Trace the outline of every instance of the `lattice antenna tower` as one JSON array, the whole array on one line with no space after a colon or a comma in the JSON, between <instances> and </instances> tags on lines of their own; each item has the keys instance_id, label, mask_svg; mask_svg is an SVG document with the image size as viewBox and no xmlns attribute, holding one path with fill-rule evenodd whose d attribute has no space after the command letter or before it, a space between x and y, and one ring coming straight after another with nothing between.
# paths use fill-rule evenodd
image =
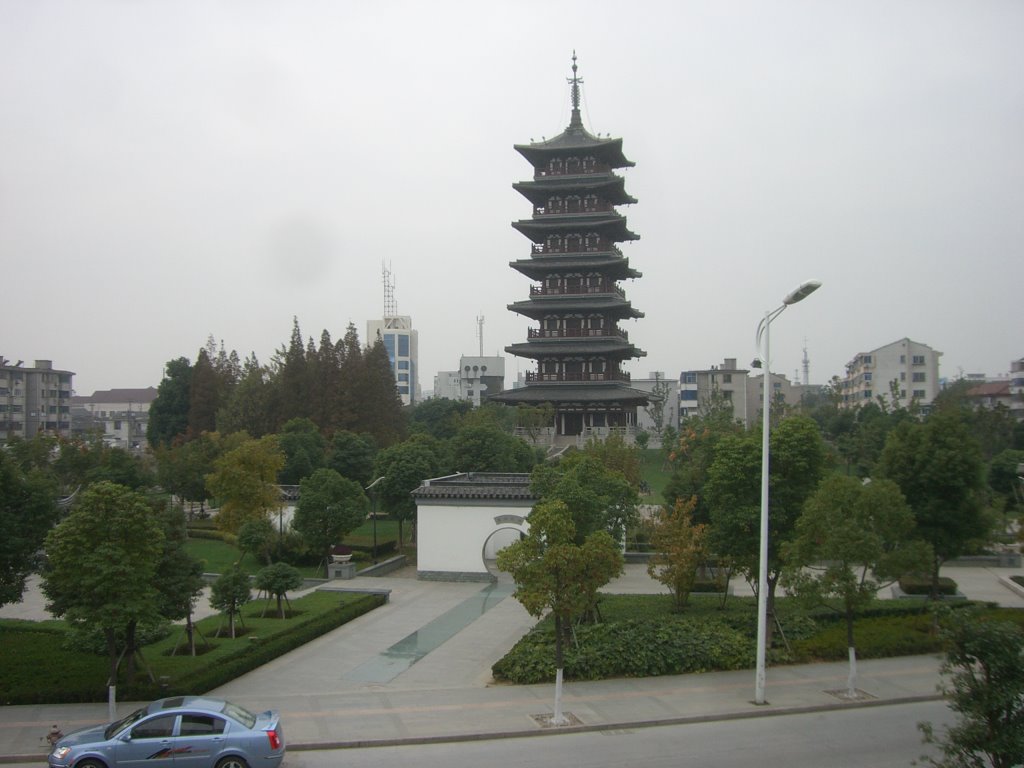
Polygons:
<instances>
[{"instance_id":1,"label":"lattice antenna tower","mask_svg":"<svg viewBox=\"0 0 1024 768\"><path fill-rule=\"evenodd\" d=\"M480 314L476 319L477 327L477 334L479 346L479 356L483 357L484 344L483 343L483 329L485 318Z\"/></svg>"},{"instance_id":2,"label":"lattice antenna tower","mask_svg":"<svg viewBox=\"0 0 1024 768\"><path fill-rule=\"evenodd\" d=\"M809 386L809 375L810 363L807 346L807 341L805 337L804 341L802 365L803 379L803 386Z\"/></svg>"},{"instance_id":3,"label":"lattice antenna tower","mask_svg":"<svg viewBox=\"0 0 1024 768\"><path fill-rule=\"evenodd\" d=\"M385 317L397 316L397 305L394 294L394 283L390 266L382 261L382 276L384 288L384 313Z\"/></svg>"}]
</instances>

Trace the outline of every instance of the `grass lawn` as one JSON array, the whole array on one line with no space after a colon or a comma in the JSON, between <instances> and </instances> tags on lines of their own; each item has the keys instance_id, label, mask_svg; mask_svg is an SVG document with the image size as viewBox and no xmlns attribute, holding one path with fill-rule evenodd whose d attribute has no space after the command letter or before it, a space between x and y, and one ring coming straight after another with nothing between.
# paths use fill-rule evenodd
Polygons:
<instances>
[{"instance_id":1,"label":"grass lawn","mask_svg":"<svg viewBox=\"0 0 1024 768\"><path fill-rule=\"evenodd\" d=\"M663 491L671 476L671 469L665 466L664 452L660 449L646 449L640 451L641 467L641 476L651 489L650 495L641 498L641 503L652 504L664 504Z\"/></svg>"}]
</instances>

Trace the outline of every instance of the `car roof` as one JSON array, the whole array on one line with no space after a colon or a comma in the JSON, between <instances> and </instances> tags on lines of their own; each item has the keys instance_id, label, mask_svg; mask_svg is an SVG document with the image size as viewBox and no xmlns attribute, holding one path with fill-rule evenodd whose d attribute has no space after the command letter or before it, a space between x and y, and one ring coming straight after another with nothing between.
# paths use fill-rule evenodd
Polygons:
<instances>
[{"instance_id":1,"label":"car roof","mask_svg":"<svg viewBox=\"0 0 1024 768\"><path fill-rule=\"evenodd\" d=\"M162 699L152 702L148 709L150 713L155 713L163 710L184 708L189 709L196 709L211 712L221 712L226 704L226 700L214 697L196 696L176 696Z\"/></svg>"}]
</instances>

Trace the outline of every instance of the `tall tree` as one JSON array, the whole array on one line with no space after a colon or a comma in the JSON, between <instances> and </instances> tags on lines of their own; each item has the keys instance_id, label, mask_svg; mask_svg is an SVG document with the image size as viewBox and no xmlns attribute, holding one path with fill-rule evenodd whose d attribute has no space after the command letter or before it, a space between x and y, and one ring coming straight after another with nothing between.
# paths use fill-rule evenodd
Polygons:
<instances>
[{"instance_id":1,"label":"tall tree","mask_svg":"<svg viewBox=\"0 0 1024 768\"><path fill-rule=\"evenodd\" d=\"M306 351L297 317L294 317L291 336L288 345L278 350L275 359L276 368L275 385L278 395L278 410L276 422L280 425L294 418L308 417L310 411L309 404L309 397L311 386Z\"/></svg>"},{"instance_id":2,"label":"tall tree","mask_svg":"<svg viewBox=\"0 0 1024 768\"><path fill-rule=\"evenodd\" d=\"M511 574L516 584L515 596L532 616L539 618L549 610L554 617L556 646L556 683L554 724L564 724L561 708L561 694L564 663L564 643L574 617L594 612L598 590L623 571L623 557L619 547L605 530L592 531L581 544L571 511L564 502L553 500L537 504L528 516L529 533L498 552L497 567Z\"/></svg>"},{"instance_id":3,"label":"tall tree","mask_svg":"<svg viewBox=\"0 0 1024 768\"><path fill-rule=\"evenodd\" d=\"M284 424L278 436L278 443L285 456L284 465L279 475L279 481L286 485L298 485L302 479L309 476L324 465L326 450L325 442L316 424L308 418L295 418Z\"/></svg>"},{"instance_id":4,"label":"tall tree","mask_svg":"<svg viewBox=\"0 0 1024 768\"><path fill-rule=\"evenodd\" d=\"M372 479L373 468L376 451L370 440L365 437L346 430L342 430L334 433L329 444L326 464L344 477L355 481L364 487L369 484Z\"/></svg>"},{"instance_id":5,"label":"tall tree","mask_svg":"<svg viewBox=\"0 0 1024 768\"><path fill-rule=\"evenodd\" d=\"M416 505L411 493L425 480L443 475L443 466L440 461L444 451L440 443L424 435L417 435L404 442L381 450L377 455L374 471L375 476L384 477L378 491L381 507L399 521L399 549L404 543L404 522L415 519Z\"/></svg>"},{"instance_id":6,"label":"tall tree","mask_svg":"<svg viewBox=\"0 0 1024 768\"><path fill-rule=\"evenodd\" d=\"M932 545L933 557L931 569L933 598L937 598L939 574L943 563L964 553L971 543L983 537L989 531L989 522L984 512L984 466L979 445L972 439L961 412L952 409L934 413L924 422L904 422L890 434L876 468L878 476L894 480L915 513L915 536Z\"/></svg>"},{"instance_id":7,"label":"tall tree","mask_svg":"<svg viewBox=\"0 0 1024 768\"><path fill-rule=\"evenodd\" d=\"M683 422L672 446L663 441L663 447L670 448L668 458L671 469L671 475L664 491L665 502L673 506L680 501L686 502L692 498L695 505L692 513L695 523L708 523L710 516L705 490L709 470L714 460L717 445L724 437L742 435L744 431L742 424L734 418L731 409L716 407L698 416L689 417Z\"/></svg>"},{"instance_id":8,"label":"tall tree","mask_svg":"<svg viewBox=\"0 0 1024 768\"><path fill-rule=\"evenodd\" d=\"M189 397L188 425L187 432L190 439L196 438L205 432L213 432L216 427L216 414L220 404L221 380L212 363L206 349L200 349L195 363L192 368Z\"/></svg>"},{"instance_id":9,"label":"tall tree","mask_svg":"<svg viewBox=\"0 0 1024 768\"><path fill-rule=\"evenodd\" d=\"M148 411L147 438L151 446L155 447L159 445L169 446L176 437L187 433L190 402L192 367L187 358L181 357L166 363L165 376L158 386L157 394Z\"/></svg>"},{"instance_id":10,"label":"tall tree","mask_svg":"<svg viewBox=\"0 0 1024 768\"><path fill-rule=\"evenodd\" d=\"M883 479L868 483L843 475L831 475L824 480L805 505L795 527L795 537L783 550L788 569L783 576L788 590L807 604L833 607L832 598L838 600L846 626L849 663L848 696L856 697L856 650L854 627L856 615L874 600L879 589L893 583L906 573L924 568L931 558L927 546L911 539L914 526L913 514L895 483Z\"/></svg>"},{"instance_id":11,"label":"tall tree","mask_svg":"<svg viewBox=\"0 0 1024 768\"><path fill-rule=\"evenodd\" d=\"M36 556L48 532L58 518L55 483L41 470L34 468L24 473L13 457L5 450L0 449L0 530L4 531L0 539L0 605L19 602L23 594L27 577L38 565Z\"/></svg>"},{"instance_id":12,"label":"tall tree","mask_svg":"<svg viewBox=\"0 0 1024 768\"><path fill-rule=\"evenodd\" d=\"M592 532L604 530L616 541L623 541L626 531L635 521L638 498L637 489L631 485L621 471L607 468L597 457L580 452L565 457L557 464L539 464L531 473L531 488L541 501L559 501L565 504L572 516L577 543L582 543Z\"/></svg>"},{"instance_id":13,"label":"tall tree","mask_svg":"<svg viewBox=\"0 0 1024 768\"><path fill-rule=\"evenodd\" d=\"M212 607L228 616L230 637L234 639L236 635L235 624L235 615L240 616L242 607L250 601L252 596L249 576L237 566L220 575L212 585L211 590L210 603Z\"/></svg>"},{"instance_id":14,"label":"tall tree","mask_svg":"<svg viewBox=\"0 0 1024 768\"><path fill-rule=\"evenodd\" d=\"M724 438L718 444L705 487L710 513L712 549L719 555L730 557L758 590L767 587L768 613L774 616L774 597L783 566L781 546L793 538L795 525L806 500L816 488L827 468L824 446L816 423L808 417L795 416L781 421L770 433L768 571L767 585L757 584L760 548L761 464L761 437L759 431Z\"/></svg>"},{"instance_id":15,"label":"tall tree","mask_svg":"<svg viewBox=\"0 0 1024 768\"><path fill-rule=\"evenodd\" d=\"M216 421L218 431L224 434L244 431L257 438L275 432L278 407L277 402L278 394L266 368L261 366L254 354L245 359L239 380L233 387L218 411Z\"/></svg>"},{"instance_id":16,"label":"tall tree","mask_svg":"<svg viewBox=\"0 0 1024 768\"><path fill-rule=\"evenodd\" d=\"M461 425L463 419L472 409L472 403L467 400L454 400L446 398L433 397L416 404L410 410L410 428L413 433L426 433L439 440L447 440L453 438Z\"/></svg>"},{"instance_id":17,"label":"tall tree","mask_svg":"<svg viewBox=\"0 0 1024 768\"><path fill-rule=\"evenodd\" d=\"M236 532L247 519L263 517L280 505L280 493L277 487L277 477L284 464L284 457L279 447L275 436L266 436L258 440L251 439L222 455L214 462L214 470L207 478L207 485L210 491L221 503L217 516L217 524L223 531Z\"/></svg>"},{"instance_id":18,"label":"tall tree","mask_svg":"<svg viewBox=\"0 0 1024 768\"><path fill-rule=\"evenodd\" d=\"M406 422L390 361L382 341L378 338L363 356L361 375L355 380L351 390L353 401L358 404L358 427L353 430L371 435L379 446L389 446L402 441L406 433Z\"/></svg>"},{"instance_id":19,"label":"tall tree","mask_svg":"<svg viewBox=\"0 0 1024 768\"><path fill-rule=\"evenodd\" d=\"M302 481L299 501L295 513L292 526L303 538L311 550L322 553L327 575L330 551L333 546L341 543L345 536L365 522L369 511L369 502L363 488L359 483L343 477L332 469L321 468Z\"/></svg>"},{"instance_id":20,"label":"tall tree","mask_svg":"<svg viewBox=\"0 0 1024 768\"><path fill-rule=\"evenodd\" d=\"M50 531L46 539L48 567L43 574L42 589L48 600L48 609L55 616L100 627L106 639L109 662L109 683L115 686L118 676L119 636L125 636L128 648L134 647L134 633L139 623L155 619L159 614L160 596L156 578L164 543L164 531L143 496L121 486L101 481L89 487L68 517ZM128 654L129 675L134 658Z\"/></svg>"},{"instance_id":21,"label":"tall tree","mask_svg":"<svg viewBox=\"0 0 1024 768\"><path fill-rule=\"evenodd\" d=\"M529 472L539 460L535 451L521 439L504 431L496 426L486 425L464 425L451 440L451 465L459 471L470 472Z\"/></svg>"}]
</instances>

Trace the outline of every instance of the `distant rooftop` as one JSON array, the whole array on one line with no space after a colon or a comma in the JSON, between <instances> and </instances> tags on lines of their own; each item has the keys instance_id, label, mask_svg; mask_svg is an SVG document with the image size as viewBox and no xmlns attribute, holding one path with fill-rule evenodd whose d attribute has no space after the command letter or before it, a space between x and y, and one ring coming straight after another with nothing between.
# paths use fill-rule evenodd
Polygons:
<instances>
[{"instance_id":1,"label":"distant rooftop","mask_svg":"<svg viewBox=\"0 0 1024 768\"><path fill-rule=\"evenodd\" d=\"M157 395L157 388L153 387L145 388L132 388L101 390L97 390L90 396L74 396L71 404L82 405L92 403L98 404L131 402L148 404L153 402Z\"/></svg>"},{"instance_id":2,"label":"distant rooftop","mask_svg":"<svg viewBox=\"0 0 1024 768\"><path fill-rule=\"evenodd\" d=\"M425 480L412 494L416 499L425 498L533 500L537 497L530 491L530 473L459 473L453 475Z\"/></svg>"}]
</instances>

